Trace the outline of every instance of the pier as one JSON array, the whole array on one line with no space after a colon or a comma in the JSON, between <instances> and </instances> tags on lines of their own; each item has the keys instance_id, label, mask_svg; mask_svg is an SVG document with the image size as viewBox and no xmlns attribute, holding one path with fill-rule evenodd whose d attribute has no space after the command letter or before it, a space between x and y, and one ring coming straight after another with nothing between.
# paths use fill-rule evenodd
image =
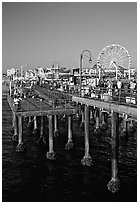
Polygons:
<instances>
[{"instance_id":1,"label":"pier","mask_svg":"<svg viewBox=\"0 0 139 204\"><path fill-rule=\"evenodd\" d=\"M72 117L77 115L81 115L81 122L80 127L82 127L84 132L84 156L81 160L81 164L85 166L89 166L93 165L93 159L90 155L89 150L90 150L89 143L89 127L92 119L96 121L95 124L95 131L99 131L100 127L104 126L107 116L111 117L111 178L107 186L110 191L114 193L118 191L120 186L120 181L118 175L118 155L119 125L119 118L122 117L124 122L124 127L123 132L129 131L127 124L128 120L137 120L137 107L138 106L124 103L120 103L116 101L112 101L111 99L106 101L96 97L93 98L89 97L82 97L76 93L68 93L60 92L56 90L51 90L45 87L36 85L31 88L32 97L28 97L22 98L20 102L18 107L14 104L14 100L12 96L8 95L7 99L12 111L13 115L13 123L12 121L14 132L13 141L18 141L18 144L16 148L16 152L20 152L24 151L24 144L22 126L23 128L23 118L28 116L30 124L32 120L34 124L34 128L33 132L37 131L37 122L36 117L39 117L41 122L40 133L40 140L42 139L45 145L45 140L43 136L43 131L44 117L48 117L49 139L49 151L46 155L47 159L54 160L56 159L56 152L54 151L53 136L58 136L58 130L57 121L59 115L68 116L68 141L65 147L68 150L73 148L72 129Z\"/></svg>"}]
</instances>

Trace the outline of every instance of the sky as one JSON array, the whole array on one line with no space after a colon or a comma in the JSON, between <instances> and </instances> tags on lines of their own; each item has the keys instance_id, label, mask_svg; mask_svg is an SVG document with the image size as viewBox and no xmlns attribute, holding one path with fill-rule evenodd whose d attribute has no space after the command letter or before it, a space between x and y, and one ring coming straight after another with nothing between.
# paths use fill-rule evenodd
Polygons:
<instances>
[{"instance_id":1,"label":"sky","mask_svg":"<svg viewBox=\"0 0 139 204\"><path fill-rule=\"evenodd\" d=\"M108 45L115 43L124 46L130 53L132 62L132 66L137 67L137 2L3 2L2 5L2 70L3 72L12 67L19 68L23 65L28 64L28 67L24 67L24 69L30 69L38 67L51 67L54 62L55 61L59 62L60 67L65 67L70 69L79 67L79 62L82 51L86 49L91 52L93 61L92 66L96 63L99 52ZM87 57L84 60L84 66L90 66Z\"/></svg>"}]
</instances>

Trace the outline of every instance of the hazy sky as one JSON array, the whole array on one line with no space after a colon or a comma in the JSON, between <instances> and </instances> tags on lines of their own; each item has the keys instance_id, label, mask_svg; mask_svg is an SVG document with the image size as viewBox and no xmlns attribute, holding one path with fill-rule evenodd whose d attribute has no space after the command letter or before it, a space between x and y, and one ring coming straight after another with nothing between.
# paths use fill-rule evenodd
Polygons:
<instances>
[{"instance_id":1,"label":"hazy sky","mask_svg":"<svg viewBox=\"0 0 139 204\"><path fill-rule=\"evenodd\" d=\"M79 66L79 61L80 55L85 48L91 51L93 59L93 64L95 64L99 53L104 47L110 44L115 43L122 45L130 52L132 59L132 66L137 66L137 3L135 2L39 2L41 3L33 2L17 2L13 3L9 2L8 3L4 2L2 5L2 59L3 71L10 67L20 68L21 65L28 64L29 68L34 68L40 66L44 67L51 66L54 61L58 61L61 67L73 68ZM88 63L88 58L84 59L84 63Z\"/></svg>"}]
</instances>

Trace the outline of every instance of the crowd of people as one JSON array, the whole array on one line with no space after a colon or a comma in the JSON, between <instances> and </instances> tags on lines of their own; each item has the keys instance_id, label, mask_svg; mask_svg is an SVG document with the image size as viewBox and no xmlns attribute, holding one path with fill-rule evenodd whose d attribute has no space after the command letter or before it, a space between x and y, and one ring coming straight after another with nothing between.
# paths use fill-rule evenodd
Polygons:
<instances>
[{"instance_id":1,"label":"crowd of people","mask_svg":"<svg viewBox=\"0 0 139 204\"><path fill-rule=\"evenodd\" d=\"M123 99L126 103L126 97L130 96L131 97L135 96L136 99L137 86L137 82L135 79L127 80L123 80L119 78L116 80L117 79L104 78L104 77L100 79L96 78L92 79L88 84L76 84L73 82L67 80L65 81L60 80L56 81L56 80L46 81L41 79L24 81L16 81L13 86L12 93L14 100L15 107L17 107L17 109L20 109L20 102L23 98L30 97L34 97L32 94L32 88L36 85L42 86L52 91L55 90L67 93L80 95L82 97L87 97L104 99L110 97L114 100L119 100Z\"/></svg>"}]
</instances>

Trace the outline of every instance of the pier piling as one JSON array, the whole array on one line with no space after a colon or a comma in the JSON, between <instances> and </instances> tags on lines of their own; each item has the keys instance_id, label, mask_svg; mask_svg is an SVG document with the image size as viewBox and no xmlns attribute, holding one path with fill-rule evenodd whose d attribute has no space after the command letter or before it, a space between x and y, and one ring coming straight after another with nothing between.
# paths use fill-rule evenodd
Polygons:
<instances>
[{"instance_id":1,"label":"pier piling","mask_svg":"<svg viewBox=\"0 0 139 204\"><path fill-rule=\"evenodd\" d=\"M118 143L119 137L118 139L119 129L119 113L113 112L111 114L111 172L112 174L111 179L107 186L109 191L110 190L113 193L117 192L119 190L120 182L118 178Z\"/></svg>"},{"instance_id":2,"label":"pier piling","mask_svg":"<svg viewBox=\"0 0 139 204\"><path fill-rule=\"evenodd\" d=\"M31 116L28 117L29 119L27 126L28 127L30 127L32 122L32 120Z\"/></svg>"},{"instance_id":3,"label":"pier piling","mask_svg":"<svg viewBox=\"0 0 139 204\"><path fill-rule=\"evenodd\" d=\"M40 136L37 142L38 142L38 143L42 141L45 145L46 143L44 136L44 116L40 116L41 121L40 128Z\"/></svg>"},{"instance_id":4,"label":"pier piling","mask_svg":"<svg viewBox=\"0 0 139 204\"><path fill-rule=\"evenodd\" d=\"M44 126L44 122L43 118L44 120L43 116L41 116L41 120L40 133L40 138L43 138L43 133Z\"/></svg>"},{"instance_id":5,"label":"pier piling","mask_svg":"<svg viewBox=\"0 0 139 204\"><path fill-rule=\"evenodd\" d=\"M59 133L58 132L58 115L54 115L54 136L57 137Z\"/></svg>"},{"instance_id":6,"label":"pier piling","mask_svg":"<svg viewBox=\"0 0 139 204\"><path fill-rule=\"evenodd\" d=\"M73 144L72 135L72 116L68 116L68 142L66 144L65 149L68 150L73 148Z\"/></svg>"},{"instance_id":7,"label":"pier piling","mask_svg":"<svg viewBox=\"0 0 139 204\"><path fill-rule=\"evenodd\" d=\"M95 115L96 119L96 123L95 130L97 131L99 129L100 117L99 119L100 115L100 112L98 108L96 108L96 114Z\"/></svg>"},{"instance_id":8,"label":"pier piling","mask_svg":"<svg viewBox=\"0 0 139 204\"><path fill-rule=\"evenodd\" d=\"M15 142L17 142L18 132L18 126L17 128L18 119L16 115L14 114L16 113L13 113L13 117L12 122L14 133L12 137L12 141Z\"/></svg>"},{"instance_id":9,"label":"pier piling","mask_svg":"<svg viewBox=\"0 0 139 204\"><path fill-rule=\"evenodd\" d=\"M105 112L102 112L101 116L102 120L102 125L106 124L105 123Z\"/></svg>"},{"instance_id":10,"label":"pier piling","mask_svg":"<svg viewBox=\"0 0 139 204\"><path fill-rule=\"evenodd\" d=\"M94 108L90 106L90 124L94 124Z\"/></svg>"},{"instance_id":11,"label":"pier piling","mask_svg":"<svg viewBox=\"0 0 139 204\"><path fill-rule=\"evenodd\" d=\"M23 141L23 127L22 120L23 122L22 118L23 120L22 116L18 116L18 127L19 131L18 140L18 144L16 148L17 153L18 152L20 152L24 151L24 147L23 144L24 146Z\"/></svg>"},{"instance_id":12,"label":"pier piling","mask_svg":"<svg viewBox=\"0 0 139 204\"><path fill-rule=\"evenodd\" d=\"M37 134L37 116L34 116L34 125L33 134Z\"/></svg>"},{"instance_id":13,"label":"pier piling","mask_svg":"<svg viewBox=\"0 0 139 204\"><path fill-rule=\"evenodd\" d=\"M129 116L125 115L124 118L124 122L123 120L124 123L123 132L127 132L128 123L127 118Z\"/></svg>"},{"instance_id":14,"label":"pier piling","mask_svg":"<svg viewBox=\"0 0 139 204\"><path fill-rule=\"evenodd\" d=\"M84 127L85 117L84 109L84 105L82 105L81 108L81 122L80 127L83 128Z\"/></svg>"},{"instance_id":15,"label":"pier piling","mask_svg":"<svg viewBox=\"0 0 139 204\"><path fill-rule=\"evenodd\" d=\"M81 161L82 165L91 166L92 164L92 159L89 153L89 117L90 119L89 112L89 106L85 105L85 155Z\"/></svg>"},{"instance_id":16,"label":"pier piling","mask_svg":"<svg viewBox=\"0 0 139 204\"><path fill-rule=\"evenodd\" d=\"M51 115L47 116L49 117L49 152L47 152L47 156L46 154L47 159L53 160L56 159L55 156L55 154L53 146L53 116Z\"/></svg>"}]
</instances>

